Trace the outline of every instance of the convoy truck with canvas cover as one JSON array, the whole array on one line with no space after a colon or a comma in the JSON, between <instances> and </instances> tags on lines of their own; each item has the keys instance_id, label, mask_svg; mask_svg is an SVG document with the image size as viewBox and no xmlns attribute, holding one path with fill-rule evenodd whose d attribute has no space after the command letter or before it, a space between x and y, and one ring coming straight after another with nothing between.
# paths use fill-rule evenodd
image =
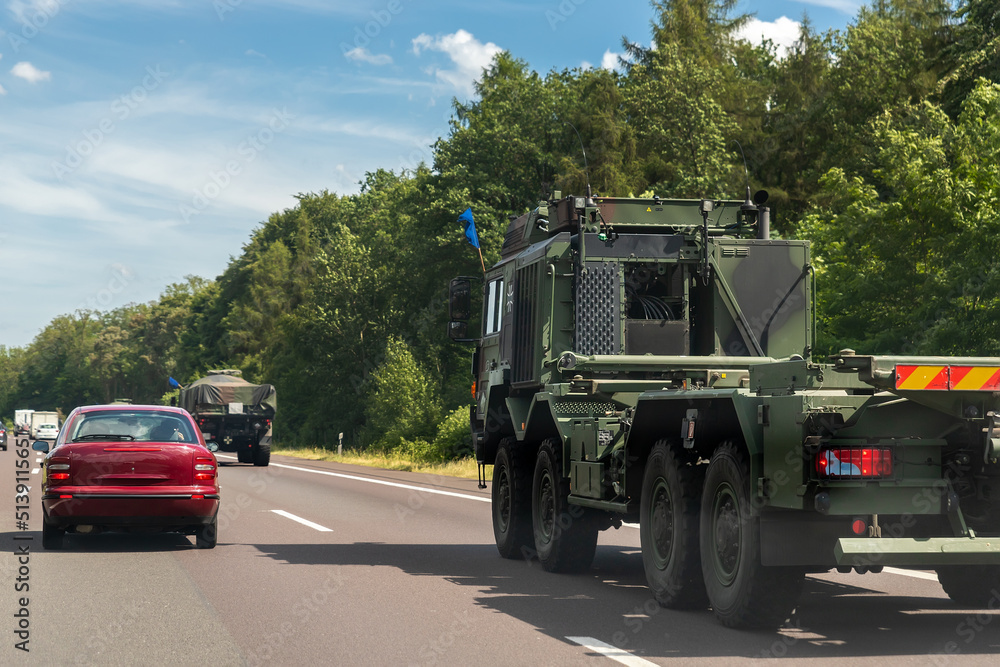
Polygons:
<instances>
[{"instance_id":1,"label":"convoy truck with canvas cover","mask_svg":"<svg viewBox=\"0 0 1000 667\"><path fill-rule=\"evenodd\" d=\"M814 359L814 273L808 241L770 239L766 192L749 199L745 201L633 199L555 196L509 224L500 262L485 272L481 333L469 333L478 278L452 280L450 337L475 343L472 427L479 464L492 464L493 529L499 553L506 558L537 557L548 571L581 571L591 566L599 530L637 521L646 580L657 600L669 608L712 608L720 621L730 627L778 627L793 610L809 571L878 572L885 566L934 569L946 593L959 604L983 608L1000 586L1000 412L1000 358L893 357L865 355L846 349L829 359Z\"/></svg>"},{"instance_id":2,"label":"convoy truck with canvas cover","mask_svg":"<svg viewBox=\"0 0 1000 667\"><path fill-rule=\"evenodd\" d=\"M272 436L272 423L276 409L276 390L271 384L255 385L243 379L239 370L213 370L206 376L180 389L179 404L194 417L200 428L206 441L216 441L221 451L236 452L239 462L252 463L257 466L269 465Z\"/></svg>"}]
</instances>

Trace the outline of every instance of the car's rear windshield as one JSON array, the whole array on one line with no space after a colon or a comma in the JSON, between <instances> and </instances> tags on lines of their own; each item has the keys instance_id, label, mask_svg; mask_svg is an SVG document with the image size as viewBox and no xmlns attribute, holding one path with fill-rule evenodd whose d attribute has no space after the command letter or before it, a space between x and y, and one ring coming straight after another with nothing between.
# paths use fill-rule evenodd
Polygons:
<instances>
[{"instance_id":1,"label":"car's rear windshield","mask_svg":"<svg viewBox=\"0 0 1000 667\"><path fill-rule=\"evenodd\" d=\"M112 410L81 413L74 421L66 438L69 442L102 439L114 440L172 442L197 442L197 438L187 420L166 412L143 410Z\"/></svg>"}]
</instances>

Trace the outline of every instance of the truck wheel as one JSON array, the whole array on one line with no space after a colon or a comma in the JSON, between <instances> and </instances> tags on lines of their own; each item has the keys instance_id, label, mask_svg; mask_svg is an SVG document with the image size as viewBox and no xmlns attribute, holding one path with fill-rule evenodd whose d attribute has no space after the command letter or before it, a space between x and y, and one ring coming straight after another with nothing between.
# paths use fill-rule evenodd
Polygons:
<instances>
[{"instance_id":1,"label":"truck wheel","mask_svg":"<svg viewBox=\"0 0 1000 667\"><path fill-rule=\"evenodd\" d=\"M238 443L236 449L237 458L239 463L252 463L254 459L254 454L252 448L244 446L244 443Z\"/></svg>"},{"instance_id":2,"label":"truck wheel","mask_svg":"<svg viewBox=\"0 0 1000 667\"><path fill-rule=\"evenodd\" d=\"M699 512L705 468L686 461L687 457L670 446L667 441L661 440L656 444L647 460L642 486L640 505L640 538L643 563L648 584L659 604L671 608L705 608L708 604L699 551Z\"/></svg>"},{"instance_id":3,"label":"truck wheel","mask_svg":"<svg viewBox=\"0 0 1000 667\"><path fill-rule=\"evenodd\" d=\"M778 628L792 611L801 593L804 580L804 571L793 568L762 566L760 561L759 520L751 515L749 463L744 447L727 441L719 446L712 456L706 475L701 505L700 540L701 559L707 595L717 618L725 626L735 628Z\"/></svg>"},{"instance_id":4,"label":"truck wheel","mask_svg":"<svg viewBox=\"0 0 1000 667\"><path fill-rule=\"evenodd\" d=\"M533 547L530 506L530 493L529 468L523 447L517 447L515 438L504 438L499 444L494 464L491 488L493 530L498 551L503 558L512 559L523 559L527 551Z\"/></svg>"},{"instance_id":5,"label":"truck wheel","mask_svg":"<svg viewBox=\"0 0 1000 667\"><path fill-rule=\"evenodd\" d=\"M269 464L271 449L270 443L262 443L257 444L253 451L253 466L268 466Z\"/></svg>"},{"instance_id":6,"label":"truck wheel","mask_svg":"<svg viewBox=\"0 0 1000 667\"><path fill-rule=\"evenodd\" d=\"M535 547L540 563L549 572L578 572L587 570L591 564L595 553L599 529L594 517L586 508L568 505L569 479L562 476L561 452L562 444L558 439L549 439L542 443L537 455L532 487L532 521Z\"/></svg>"},{"instance_id":7,"label":"truck wheel","mask_svg":"<svg viewBox=\"0 0 1000 667\"><path fill-rule=\"evenodd\" d=\"M42 525L42 545L44 549L51 550L63 549L64 541L65 530L51 525L43 520Z\"/></svg>"},{"instance_id":8,"label":"truck wheel","mask_svg":"<svg viewBox=\"0 0 1000 667\"><path fill-rule=\"evenodd\" d=\"M195 534L196 547L200 549L211 549L216 547L217 543L218 524L216 515L211 523L198 527Z\"/></svg>"},{"instance_id":9,"label":"truck wheel","mask_svg":"<svg viewBox=\"0 0 1000 667\"><path fill-rule=\"evenodd\" d=\"M978 609L985 609L995 600L1000 588L1000 566L982 565L941 567L936 570L939 582L947 595L955 602L962 606Z\"/></svg>"}]
</instances>

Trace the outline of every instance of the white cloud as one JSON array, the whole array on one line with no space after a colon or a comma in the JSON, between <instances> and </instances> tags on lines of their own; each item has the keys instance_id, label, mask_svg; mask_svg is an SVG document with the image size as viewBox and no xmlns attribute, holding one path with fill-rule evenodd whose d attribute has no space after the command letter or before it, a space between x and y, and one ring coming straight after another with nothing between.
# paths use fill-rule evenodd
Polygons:
<instances>
[{"instance_id":1,"label":"white cloud","mask_svg":"<svg viewBox=\"0 0 1000 667\"><path fill-rule=\"evenodd\" d=\"M433 67L429 71L435 75L438 80L448 84L467 97L474 95L474 83L481 75L484 68L488 67L494 56L503 50L493 42L481 43L472 34L460 28L456 33L434 37L424 33L412 40L414 54L419 56L422 51L432 50L447 54L457 68L449 70Z\"/></svg>"},{"instance_id":2,"label":"white cloud","mask_svg":"<svg viewBox=\"0 0 1000 667\"><path fill-rule=\"evenodd\" d=\"M616 53L608 49L603 55L600 68L608 70L614 70L618 68L619 64L619 58L623 55L620 53Z\"/></svg>"},{"instance_id":3,"label":"white cloud","mask_svg":"<svg viewBox=\"0 0 1000 667\"><path fill-rule=\"evenodd\" d=\"M344 54L346 58L353 61L364 62L374 65L383 65L392 64L393 60L388 54L374 54L363 47L357 47L348 51Z\"/></svg>"},{"instance_id":4,"label":"white cloud","mask_svg":"<svg viewBox=\"0 0 1000 667\"><path fill-rule=\"evenodd\" d=\"M5 90L1 84L0 86L0 95L4 95L7 94L6 88Z\"/></svg>"},{"instance_id":5,"label":"white cloud","mask_svg":"<svg viewBox=\"0 0 1000 667\"><path fill-rule=\"evenodd\" d=\"M737 39L741 39L760 46L764 39L770 40L775 46L777 50L777 57L780 59L784 58L789 48L799 40L800 35L801 23L783 16L772 22L764 22L752 17L744 27L740 29L736 35Z\"/></svg>"},{"instance_id":6,"label":"white cloud","mask_svg":"<svg viewBox=\"0 0 1000 667\"><path fill-rule=\"evenodd\" d=\"M23 79L31 83L37 83L41 81L46 81L51 79L51 72L39 70L28 61L17 62L10 71L15 76Z\"/></svg>"}]
</instances>

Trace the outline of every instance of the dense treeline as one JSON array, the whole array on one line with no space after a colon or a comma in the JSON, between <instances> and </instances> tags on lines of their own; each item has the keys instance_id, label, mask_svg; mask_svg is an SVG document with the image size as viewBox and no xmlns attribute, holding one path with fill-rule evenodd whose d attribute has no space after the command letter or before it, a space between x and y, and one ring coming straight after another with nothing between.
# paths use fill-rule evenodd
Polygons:
<instances>
[{"instance_id":1,"label":"dense treeline","mask_svg":"<svg viewBox=\"0 0 1000 667\"><path fill-rule=\"evenodd\" d=\"M458 212L473 206L487 263L497 260L508 216L521 213L555 189L582 194L588 182L603 195L743 196L748 169L751 186L769 189L780 235L812 238L820 288L821 353L847 346L874 353L1000 355L1000 228L1000 0L952 3L942 0L883 0L864 7L846 31L818 34L805 22L798 43L781 57L770 43L757 47L734 37L748 17L733 15L735 0L667 0L653 3L651 47L626 39L621 71L578 69L540 74L510 53L500 53L478 81L473 101L455 104L449 135L435 143L433 163L402 173L369 173L356 195L302 194L296 207L274 214L254 232L240 254L214 282L197 278L167 288L158 301L103 313L82 311L56 318L26 348L0 349L0 410L7 416L19 407L63 408L126 396L145 403L166 400L168 375L187 382L216 367L239 367L249 380L274 383L280 399L278 434L285 443L333 443L342 431L348 444L401 448L421 457L448 457L466 447L470 349L445 340L445 293L448 277L478 272L480 262L455 223Z\"/></svg>"}]
</instances>

